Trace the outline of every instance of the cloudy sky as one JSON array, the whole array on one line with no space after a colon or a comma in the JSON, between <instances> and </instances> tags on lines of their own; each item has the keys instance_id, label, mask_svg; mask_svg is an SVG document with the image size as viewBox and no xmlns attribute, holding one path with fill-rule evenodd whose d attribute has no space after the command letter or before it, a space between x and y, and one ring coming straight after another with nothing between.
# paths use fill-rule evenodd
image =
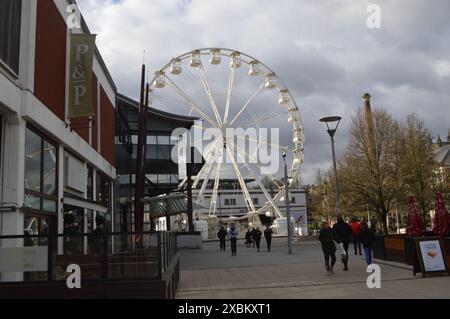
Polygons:
<instances>
[{"instance_id":1,"label":"cloudy sky","mask_svg":"<svg viewBox=\"0 0 450 319\"><path fill-rule=\"evenodd\" d=\"M319 120L322 116L339 115L345 119L336 137L338 156L345 150L350 117L362 104L361 97L366 91L372 94L374 107L383 107L399 119L404 119L408 113L416 112L435 135L446 136L450 125L450 22L450 1L444 0L349 1L333 0L123 0L77 0L92 33L98 33L97 44L118 88L119 92L134 98L139 96L139 73L143 58L143 50L147 50L146 63L150 70L158 70L174 57L191 50L206 47L222 47L235 49L255 57L271 67L286 83L300 108L306 133L305 163L301 170L304 183L312 183L317 169L327 169L332 163L329 138ZM367 9L373 2L381 7L381 29L368 29L366 22L370 14Z\"/></svg>"}]
</instances>

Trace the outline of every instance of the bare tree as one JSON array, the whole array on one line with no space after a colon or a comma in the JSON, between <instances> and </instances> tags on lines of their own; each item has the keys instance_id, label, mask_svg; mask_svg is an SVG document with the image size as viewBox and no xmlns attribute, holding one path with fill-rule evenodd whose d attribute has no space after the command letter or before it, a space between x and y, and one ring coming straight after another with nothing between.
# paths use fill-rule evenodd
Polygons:
<instances>
[{"instance_id":1,"label":"bare tree","mask_svg":"<svg viewBox=\"0 0 450 319\"><path fill-rule=\"evenodd\" d=\"M403 134L401 172L402 177L406 192L413 195L420 205L422 210L425 215L429 211L431 202L433 201L434 187L433 174L437 167L433 157L433 144L430 130L426 128L423 121L418 118L416 114L409 114L406 125L403 130Z\"/></svg>"},{"instance_id":2,"label":"bare tree","mask_svg":"<svg viewBox=\"0 0 450 319\"><path fill-rule=\"evenodd\" d=\"M374 208L380 221L381 221L384 234L388 233L386 217L388 213L393 207L398 194L400 178L399 177L398 165L401 153L398 147L399 144L400 132L399 124L386 111L378 109L373 112L374 125L373 130L373 149L369 149L369 145L365 131L365 118L362 110L359 110L357 114L352 118L351 139L346 153L340 162L339 171L342 192L347 201L347 205L353 206L355 210L364 211L368 205Z\"/></svg>"}]
</instances>

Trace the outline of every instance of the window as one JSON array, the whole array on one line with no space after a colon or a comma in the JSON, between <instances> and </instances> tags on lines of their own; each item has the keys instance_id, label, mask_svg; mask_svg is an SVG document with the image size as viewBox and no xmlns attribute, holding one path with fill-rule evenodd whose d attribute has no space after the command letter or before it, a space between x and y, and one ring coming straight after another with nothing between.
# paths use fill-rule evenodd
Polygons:
<instances>
[{"instance_id":1,"label":"window","mask_svg":"<svg viewBox=\"0 0 450 319\"><path fill-rule=\"evenodd\" d=\"M150 145L156 145L157 143L157 137L152 135L148 136L147 137L147 144Z\"/></svg>"},{"instance_id":2,"label":"window","mask_svg":"<svg viewBox=\"0 0 450 319\"><path fill-rule=\"evenodd\" d=\"M236 199L234 198L226 198L224 202L224 205L227 206L235 206L236 204Z\"/></svg>"},{"instance_id":3,"label":"window","mask_svg":"<svg viewBox=\"0 0 450 319\"><path fill-rule=\"evenodd\" d=\"M100 173L97 173L97 182L96 186L97 190L97 202L101 205L108 208L110 207L110 186L111 184L109 178L108 178L104 175Z\"/></svg>"},{"instance_id":4,"label":"window","mask_svg":"<svg viewBox=\"0 0 450 319\"><path fill-rule=\"evenodd\" d=\"M88 168L87 181L87 199L92 200L93 200L94 191L93 184L93 168L88 165L87 170Z\"/></svg>"},{"instance_id":5,"label":"window","mask_svg":"<svg viewBox=\"0 0 450 319\"><path fill-rule=\"evenodd\" d=\"M259 205L259 198L254 198L252 199L253 201L254 206L255 205Z\"/></svg>"},{"instance_id":6,"label":"window","mask_svg":"<svg viewBox=\"0 0 450 319\"><path fill-rule=\"evenodd\" d=\"M123 185L126 184L130 184L130 175L126 174L124 175L120 175L119 178L119 183Z\"/></svg>"},{"instance_id":7,"label":"window","mask_svg":"<svg viewBox=\"0 0 450 319\"><path fill-rule=\"evenodd\" d=\"M153 144L151 145L147 145L146 148L146 159L154 160L158 158L158 149L157 145L153 145Z\"/></svg>"},{"instance_id":8,"label":"window","mask_svg":"<svg viewBox=\"0 0 450 319\"><path fill-rule=\"evenodd\" d=\"M158 159L161 160L169 160L171 157L171 146L169 145L158 145Z\"/></svg>"},{"instance_id":9,"label":"window","mask_svg":"<svg viewBox=\"0 0 450 319\"><path fill-rule=\"evenodd\" d=\"M170 145L170 137L168 136L158 136L158 145Z\"/></svg>"},{"instance_id":10,"label":"window","mask_svg":"<svg viewBox=\"0 0 450 319\"><path fill-rule=\"evenodd\" d=\"M171 175L169 174L159 174L158 177L158 183L161 184L170 184L171 182Z\"/></svg>"},{"instance_id":11,"label":"window","mask_svg":"<svg viewBox=\"0 0 450 319\"><path fill-rule=\"evenodd\" d=\"M21 22L21 16L22 0L0 0L0 60L17 75L19 71L20 36Z\"/></svg>"},{"instance_id":12,"label":"window","mask_svg":"<svg viewBox=\"0 0 450 319\"><path fill-rule=\"evenodd\" d=\"M25 192L25 206L32 209L55 213L57 210L57 162L58 162L56 146L28 127L26 130L25 155L25 174L24 178Z\"/></svg>"},{"instance_id":13,"label":"window","mask_svg":"<svg viewBox=\"0 0 450 319\"><path fill-rule=\"evenodd\" d=\"M147 179L149 179L153 184L157 184L158 182L158 175L156 174L148 174L146 175Z\"/></svg>"},{"instance_id":14,"label":"window","mask_svg":"<svg viewBox=\"0 0 450 319\"><path fill-rule=\"evenodd\" d=\"M291 204L296 204L296 199L297 198L293 197L291 199Z\"/></svg>"}]
</instances>

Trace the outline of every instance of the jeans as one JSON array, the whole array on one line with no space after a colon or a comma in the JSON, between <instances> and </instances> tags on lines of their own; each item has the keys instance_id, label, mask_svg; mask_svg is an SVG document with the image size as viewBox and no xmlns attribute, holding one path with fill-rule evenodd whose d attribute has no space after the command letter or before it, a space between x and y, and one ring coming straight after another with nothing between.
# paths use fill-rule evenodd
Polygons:
<instances>
[{"instance_id":1,"label":"jeans","mask_svg":"<svg viewBox=\"0 0 450 319\"><path fill-rule=\"evenodd\" d=\"M347 267L348 265L348 261L349 257L348 253L349 243L348 241L344 241L343 244L344 250L346 254L345 260L343 260L344 266Z\"/></svg>"},{"instance_id":2,"label":"jeans","mask_svg":"<svg viewBox=\"0 0 450 319\"><path fill-rule=\"evenodd\" d=\"M336 256L335 252L331 252L333 253L325 253L324 255L325 261L325 265L327 269L328 271L330 267L330 257L331 259L331 267L334 267L336 263Z\"/></svg>"},{"instance_id":3,"label":"jeans","mask_svg":"<svg viewBox=\"0 0 450 319\"><path fill-rule=\"evenodd\" d=\"M225 240L220 240L220 249L221 251L225 251L226 249L226 240L224 239Z\"/></svg>"},{"instance_id":4,"label":"jeans","mask_svg":"<svg viewBox=\"0 0 450 319\"><path fill-rule=\"evenodd\" d=\"M354 235L353 238L354 244L354 248L355 254L356 256L359 250L359 254L361 254L361 245L360 236L358 235Z\"/></svg>"},{"instance_id":5,"label":"jeans","mask_svg":"<svg viewBox=\"0 0 450 319\"><path fill-rule=\"evenodd\" d=\"M231 246L231 250L233 255L236 255L237 247L237 238L235 237L231 237L230 240Z\"/></svg>"},{"instance_id":6,"label":"jeans","mask_svg":"<svg viewBox=\"0 0 450 319\"><path fill-rule=\"evenodd\" d=\"M364 249L365 253L365 257L366 259L367 265L371 265L372 263L372 253L373 249L372 247L368 248L365 247Z\"/></svg>"}]
</instances>

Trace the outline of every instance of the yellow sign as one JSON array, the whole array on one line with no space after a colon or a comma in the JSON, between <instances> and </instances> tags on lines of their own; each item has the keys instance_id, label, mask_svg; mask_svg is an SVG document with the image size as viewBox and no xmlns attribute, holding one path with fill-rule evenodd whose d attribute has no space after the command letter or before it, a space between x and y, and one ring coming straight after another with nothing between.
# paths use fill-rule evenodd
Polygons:
<instances>
[{"instance_id":1,"label":"yellow sign","mask_svg":"<svg viewBox=\"0 0 450 319\"><path fill-rule=\"evenodd\" d=\"M76 118L90 116L94 115L92 96L92 68L95 49L95 41L96 35L86 34L71 34L71 46L69 78L69 111L68 118Z\"/></svg>"}]
</instances>

